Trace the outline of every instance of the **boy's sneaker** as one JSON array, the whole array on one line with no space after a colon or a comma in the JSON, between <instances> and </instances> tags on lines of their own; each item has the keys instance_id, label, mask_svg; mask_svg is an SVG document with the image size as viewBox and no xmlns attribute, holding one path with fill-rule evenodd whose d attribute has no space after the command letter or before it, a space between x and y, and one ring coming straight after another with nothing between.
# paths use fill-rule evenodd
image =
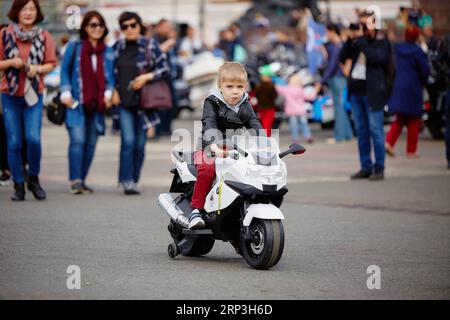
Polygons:
<instances>
[{"instance_id":1,"label":"boy's sneaker","mask_svg":"<svg viewBox=\"0 0 450 320\"><path fill-rule=\"evenodd\" d=\"M123 182L122 185L124 189L124 194L127 195L139 195L140 193L139 189L138 188L136 183L134 182Z\"/></svg>"},{"instance_id":2,"label":"boy's sneaker","mask_svg":"<svg viewBox=\"0 0 450 320\"><path fill-rule=\"evenodd\" d=\"M200 212L198 209L194 209L191 214L189 218L189 223L188 228L191 229L200 229L205 227L205 221L204 221Z\"/></svg>"}]
</instances>

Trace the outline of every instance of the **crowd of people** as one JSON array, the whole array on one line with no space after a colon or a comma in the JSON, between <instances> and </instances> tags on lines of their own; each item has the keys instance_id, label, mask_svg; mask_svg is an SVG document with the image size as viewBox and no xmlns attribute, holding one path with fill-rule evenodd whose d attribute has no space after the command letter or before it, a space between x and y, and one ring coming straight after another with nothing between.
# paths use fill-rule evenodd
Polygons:
<instances>
[{"instance_id":1,"label":"crowd of people","mask_svg":"<svg viewBox=\"0 0 450 320\"><path fill-rule=\"evenodd\" d=\"M428 15L415 16L402 9L404 39L395 39L391 33L375 28L376 22L373 12L362 11L358 13L358 20L348 26L331 22L324 24L317 23L307 11L295 11L289 23L290 29L272 29L269 20L261 14L255 14L252 30L244 32L236 22L220 32L218 44L209 49L199 41L194 28L186 24L175 26L164 18L154 24L146 24L136 12L123 12L117 21L121 31L111 36L102 15L94 10L84 14L77 39L68 42L58 50L52 35L38 24L44 19L38 0L14 0L8 15L12 23L1 29L0 54L1 89L0 128L0 183L12 179L14 186L13 202L25 200L25 184L37 200L45 200L46 194L39 181L41 153L41 129L43 106L44 76L61 64L60 102L66 107L65 122L69 138L68 156L70 189L71 194L93 193L93 189L86 183L99 136L105 134L105 115L114 114L121 139L118 181L126 195L140 194L138 184L145 157L145 145L149 137L169 135L179 99L175 82L198 53L207 50L227 61L235 61L245 66L249 84L246 97L256 113L263 129L270 136L280 109L288 121L292 142L313 142L307 105L328 91L332 99L334 115L334 143L340 143L357 138L361 169L350 178L378 180L384 179L385 154L395 156L394 148L404 126L408 127L407 156L416 159L419 132L422 125L423 89L430 86L430 76L442 75L447 90L446 121L446 142L448 166L450 170L450 90L450 64L449 37L439 41L432 34ZM143 93L148 84L157 84L166 89L171 109L143 108L147 95ZM384 130L386 105L395 118L386 136ZM313 80L307 89L301 70L307 69ZM429 90L432 102L437 91Z\"/></svg>"}]
</instances>

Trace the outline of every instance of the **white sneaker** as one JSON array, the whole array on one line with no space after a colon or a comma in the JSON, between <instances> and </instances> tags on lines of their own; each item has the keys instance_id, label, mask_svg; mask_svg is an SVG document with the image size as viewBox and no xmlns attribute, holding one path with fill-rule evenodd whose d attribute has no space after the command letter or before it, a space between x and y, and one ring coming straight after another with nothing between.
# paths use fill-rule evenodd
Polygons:
<instances>
[{"instance_id":1,"label":"white sneaker","mask_svg":"<svg viewBox=\"0 0 450 320\"><path fill-rule=\"evenodd\" d=\"M191 214L189 220L190 220L189 223L188 228L191 229L201 229L205 227L205 222L202 217L200 212L198 209L194 209Z\"/></svg>"},{"instance_id":2,"label":"white sneaker","mask_svg":"<svg viewBox=\"0 0 450 320\"><path fill-rule=\"evenodd\" d=\"M122 185L123 186L125 195L138 195L140 194L140 190L138 188L136 183L132 182L123 182Z\"/></svg>"}]
</instances>

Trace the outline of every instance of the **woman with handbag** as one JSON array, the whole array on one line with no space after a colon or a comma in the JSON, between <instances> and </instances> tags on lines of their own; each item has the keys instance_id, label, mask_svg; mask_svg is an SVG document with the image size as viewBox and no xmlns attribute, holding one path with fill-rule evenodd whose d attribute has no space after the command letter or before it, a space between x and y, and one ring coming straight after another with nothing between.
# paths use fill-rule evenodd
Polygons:
<instances>
[{"instance_id":1,"label":"woman with handbag","mask_svg":"<svg viewBox=\"0 0 450 320\"><path fill-rule=\"evenodd\" d=\"M145 30L141 19L135 12L123 12L119 18L119 24L125 38L118 41L115 45L115 85L116 89L113 96L113 104L119 105L119 119L121 131L121 143L119 177L119 183L124 189L125 195L135 195L140 193L137 186L145 155L146 134L148 129L159 123L159 117L153 108L155 91L150 89L149 84L157 84L161 86L163 81L160 81L169 75L169 68L166 56L161 50L157 42L153 39L144 38Z\"/></svg>"},{"instance_id":2,"label":"woman with handbag","mask_svg":"<svg viewBox=\"0 0 450 320\"><path fill-rule=\"evenodd\" d=\"M43 76L53 70L57 63L56 58L56 46L51 34L37 25L45 19L37 0L14 0L8 15L12 23L2 30L0 40L0 69L3 73L0 85L4 121L6 129L8 156L8 161L14 183L15 192L10 199L14 201L25 201L25 181L22 152L24 135L27 146L27 154L29 166L27 183L27 187L32 193L36 200L46 200L46 193L41 186L39 180L41 153L41 135L42 113L43 108L42 95L44 87Z\"/></svg>"},{"instance_id":3,"label":"woman with handbag","mask_svg":"<svg viewBox=\"0 0 450 320\"><path fill-rule=\"evenodd\" d=\"M105 124L104 115L106 108L110 107L114 84L113 72L114 54L112 48L106 46L104 42L108 32L104 19L98 11L90 11L85 14L80 29L80 40L71 42L67 46L62 62L61 71L61 101L67 108L65 121L70 140L68 153L69 165L70 193L75 194L93 193L92 189L86 185L85 181L94 156L96 146L99 135L103 135L105 131Z\"/></svg>"}]
</instances>

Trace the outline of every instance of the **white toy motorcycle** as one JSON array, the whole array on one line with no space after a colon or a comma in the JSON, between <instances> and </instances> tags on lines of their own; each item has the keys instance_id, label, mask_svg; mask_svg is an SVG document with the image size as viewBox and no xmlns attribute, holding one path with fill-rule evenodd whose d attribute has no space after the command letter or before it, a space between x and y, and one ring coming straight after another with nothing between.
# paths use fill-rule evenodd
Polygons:
<instances>
[{"instance_id":1,"label":"white toy motorcycle","mask_svg":"<svg viewBox=\"0 0 450 320\"><path fill-rule=\"evenodd\" d=\"M286 187L287 177L286 164L280 159L289 154L301 154L305 152L305 148L297 144L292 144L287 151L280 153L278 144L273 138L250 136L234 136L226 144L229 151L227 158L215 158L216 179L212 189L207 196L204 208L206 229L188 230L189 216L193 209L190 205L197 173L194 165L192 152L172 151L176 161L176 168L171 170L174 175L169 193L160 194L158 200L159 204L171 218L168 229L174 241L168 248L168 255L173 258L180 254L187 256L199 256L207 254L213 247L215 240L229 241L234 247L237 253L242 255L249 265L258 269L268 269L277 264L282 255L284 247L284 231L282 223L284 216L280 209L284 196L288 191ZM174 199L170 193L179 193Z\"/></svg>"}]
</instances>

